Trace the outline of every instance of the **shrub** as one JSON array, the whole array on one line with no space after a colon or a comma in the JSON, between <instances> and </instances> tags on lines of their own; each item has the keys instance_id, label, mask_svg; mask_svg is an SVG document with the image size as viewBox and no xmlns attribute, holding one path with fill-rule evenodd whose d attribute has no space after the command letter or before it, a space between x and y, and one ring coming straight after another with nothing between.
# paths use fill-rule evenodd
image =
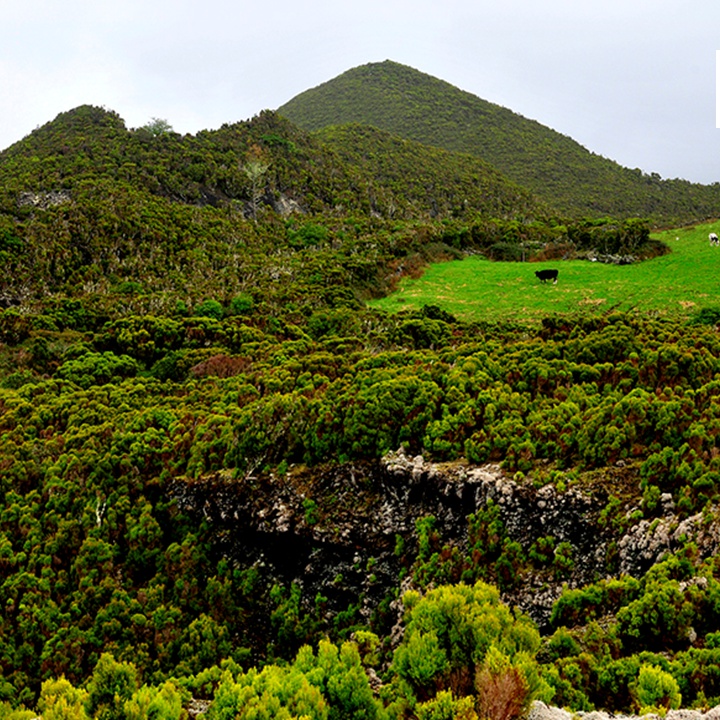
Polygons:
<instances>
[{"instance_id":1,"label":"shrub","mask_svg":"<svg viewBox=\"0 0 720 720\"><path fill-rule=\"evenodd\" d=\"M83 690L76 688L62 676L59 680L49 679L42 683L38 705L38 709L42 716L43 720L86 720L87 716L85 712L84 705L87 700L87 693Z\"/></svg>"},{"instance_id":2,"label":"shrub","mask_svg":"<svg viewBox=\"0 0 720 720\"><path fill-rule=\"evenodd\" d=\"M144 125L143 125L141 129L146 131L155 137L157 137L174 132L173 131L173 127L166 119L154 117Z\"/></svg>"},{"instance_id":3,"label":"shrub","mask_svg":"<svg viewBox=\"0 0 720 720\"><path fill-rule=\"evenodd\" d=\"M126 281L117 285L115 290L118 294L135 295L142 294L144 291L142 284L134 281Z\"/></svg>"},{"instance_id":4,"label":"shrub","mask_svg":"<svg viewBox=\"0 0 720 720\"><path fill-rule=\"evenodd\" d=\"M428 318L422 319L415 318L404 321L397 329L393 338L398 344L407 345L416 349L427 348L441 348L447 345L451 336L451 329L445 322Z\"/></svg>"},{"instance_id":5,"label":"shrub","mask_svg":"<svg viewBox=\"0 0 720 720\"><path fill-rule=\"evenodd\" d=\"M522 260L523 254L522 249L518 244L505 242L500 242L494 244L486 250L486 255L491 259L497 261L503 261L518 262Z\"/></svg>"},{"instance_id":6,"label":"shrub","mask_svg":"<svg viewBox=\"0 0 720 720\"><path fill-rule=\"evenodd\" d=\"M31 710L27 710L23 707L14 710L8 702L0 702L0 716L5 720L36 720L37 716L35 712Z\"/></svg>"},{"instance_id":7,"label":"shrub","mask_svg":"<svg viewBox=\"0 0 720 720\"><path fill-rule=\"evenodd\" d=\"M291 247L298 249L315 246L319 245L327 241L329 234L328 230L325 226L315 223L309 222L296 230L288 227L288 241Z\"/></svg>"},{"instance_id":8,"label":"shrub","mask_svg":"<svg viewBox=\"0 0 720 720\"><path fill-rule=\"evenodd\" d=\"M194 314L197 316L213 318L217 320L221 320L224 314L223 306L216 300L212 299L208 299L196 306Z\"/></svg>"},{"instance_id":9,"label":"shrub","mask_svg":"<svg viewBox=\"0 0 720 720\"><path fill-rule=\"evenodd\" d=\"M521 672L532 692L540 692L544 689L537 677L533 657L539 646L539 633L528 618L514 616L508 607L500 602L497 589L479 581L473 587L464 584L440 586L415 602L416 595L406 595L404 601L408 608L408 600L413 601L408 610L405 636L394 657L393 670L413 687L420 697L428 698L438 689L448 687L457 695L469 694L472 690L475 672L484 666L486 655L491 651L494 664L487 667L496 668L498 654Z\"/></svg>"},{"instance_id":10,"label":"shrub","mask_svg":"<svg viewBox=\"0 0 720 720\"><path fill-rule=\"evenodd\" d=\"M231 299L229 306L230 312L235 315L241 315L249 313L253 309L254 303L253 297L248 293L242 292Z\"/></svg>"},{"instance_id":11,"label":"shrub","mask_svg":"<svg viewBox=\"0 0 720 720\"><path fill-rule=\"evenodd\" d=\"M259 672L254 668L235 679L230 672L225 672L215 692L214 700L207 715L208 720L224 720L229 717L238 720L250 720L251 718L302 717L308 720L328 720L328 706L319 689L311 684L305 674L293 667L282 668L275 665L269 665Z\"/></svg>"},{"instance_id":12,"label":"shrub","mask_svg":"<svg viewBox=\"0 0 720 720\"><path fill-rule=\"evenodd\" d=\"M473 707L474 703L472 697L454 698L452 692L443 690L439 692L434 698L426 702L418 704L415 709L417 716L419 720L477 720L478 716Z\"/></svg>"},{"instance_id":13,"label":"shrub","mask_svg":"<svg viewBox=\"0 0 720 720\"><path fill-rule=\"evenodd\" d=\"M528 684L518 668L509 666L495 671L484 666L476 675L477 705L478 715L487 720L514 720L524 715L530 704L530 694Z\"/></svg>"},{"instance_id":14,"label":"shrub","mask_svg":"<svg viewBox=\"0 0 720 720\"><path fill-rule=\"evenodd\" d=\"M19 370L0 380L0 388L11 389L18 389L28 384L36 382L36 376L29 370Z\"/></svg>"},{"instance_id":15,"label":"shrub","mask_svg":"<svg viewBox=\"0 0 720 720\"><path fill-rule=\"evenodd\" d=\"M124 706L125 720L179 720L184 716L182 698L180 692L172 681L168 681L159 687L144 686L137 691L130 700L126 701Z\"/></svg>"},{"instance_id":16,"label":"shrub","mask_svg":"<svg viewBox=\"0 0 720 720\"><path fill-rule=\"evenodd\" d=\"M319 643L317 654L313 654L312 649L306 645L299 651L293 668L303 672L313 686L320 690L329 707L329 717L333 720L376 720L382 715L380 705L374 697L358 651L357 644L345 641L340 648L325 639Z\"/></svg>"},{"instance_id":17,"label":"shrub","mask_svg":"<svg viewBox=\"0 0 720 720\"><path fill-rule=\"evenodd\" d=\"M681 701L681 696L678 684L674 677L656 666L646 664L641 666L638 676L635 694L636 702L641 714L660 711L663 715L668 709L676 709L680 707Z\"/></svg>"},{"instance_id":18,"label":"shrub","mask_svg":"<svg viewBox=\"0 0 720 720\"><path fill-rule=\"evenodd\" d=\"M688 643L688 633L695 616L696 612L690 597L677 580L660 578L647 581L642 595L621 608L617 614L618 633L626 647L630 648L634 646L660 651L668 648L681 647Z\"/></svg>"},{"instance_id":19,"label":"shrub","mask_svg":"<svg viewBox=\"0 0 720 720\"><path fill-rule=\"evenodd\" d=\"M137 670L132 663L119 662L109 653L103 653L100 658L93 672L92 678L88 684L88 696L86 706L87 713L98 720L126 720L124 709L124 703L131 698L137 689Z\"/></svg>"},{"instance_id":20,"label":"shrub","mask_svg":"<svg viewBox=\"0 0 720 720\"><path fill-rule=\"evenodd\" d=\"M86 389L93 385L100 385L119 381L124 378L134 377L139 369L138 363L132 358L126 355L118 356L111 352L97 353L89 352L76 359L67 360L58 369L56 373L57 377L73 382Z\"/></svg>"},{"instance_id":21,"label":"shrub","mask_svg":"<svg viewBox=\"0 0 720 720\"><path fill-rule=\"evenodd\" d=\"M706 307L700 309L690 318L689 323L693 325L704 325L715 326L720 324L720 307L714 306Z\"/></svg>"},{"instance_id":22,"label":"shrub","mask_svg":"<svg viewBox=\"0 0 720 720\"><path fill-rule=\"evenodd\" d=\"M545 648L550 657L553 661L559 658L564 658L574 656L579 654L581 649L572 634L564 627L560 627L546 642Z\"/></svg>"},{"instance_id":23,"label":"shrub","mask_svg":"<svg viewBox=\"0 0 720 720\"><path fill-rule=\"evenodd\" d=\"M14 308L11 308L0 312L0 342L10 345L14 345L18 344L27 338L30 333L30 321L28 316L22 314Z\"/></svg>"}]
</instances>

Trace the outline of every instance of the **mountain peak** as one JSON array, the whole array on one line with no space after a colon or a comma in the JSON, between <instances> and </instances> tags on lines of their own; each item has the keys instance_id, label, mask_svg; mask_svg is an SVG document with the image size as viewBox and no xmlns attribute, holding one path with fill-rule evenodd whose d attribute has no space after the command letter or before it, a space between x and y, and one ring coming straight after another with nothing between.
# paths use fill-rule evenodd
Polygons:
<instances>
[{"instance_id":1,"label":"mountain peak","mask_svg":"<svg viewBox=\"0 0 720 720\"><path fill-rule=\"evenodd\" d=\"M711 205L718 201L717 191L682 181L664 181L624 167L587 149L568 136L411 67L389 60L359 66L298 95L279 108L278 112L309 131L355 122L374 126L396 135L428 145L476 156L489 163L515 182L529 189L546 202L564 213L588 215L651 216L663 205L672 207L671 211L700 217L712 215Z\"/></svg>"}]
</instances>

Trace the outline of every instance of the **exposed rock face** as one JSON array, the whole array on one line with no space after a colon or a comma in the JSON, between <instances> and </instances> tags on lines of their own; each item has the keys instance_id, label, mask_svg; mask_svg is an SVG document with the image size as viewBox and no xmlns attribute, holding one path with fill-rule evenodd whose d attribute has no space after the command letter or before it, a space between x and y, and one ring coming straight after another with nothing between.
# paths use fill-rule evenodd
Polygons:
<instances>
[{"instance_id":1,"label":"exposed rock face","mask_svg":"<svg viewBox=\"0 0 720 720\"><path fill-rule=\"evenodd\" d=\"M273 198L269 203L277 213L283 217L296 213L302 214L304 212L299 203L283 194L280 194L278 198Z\"/></svg>"},{"instance_id":2,"label":"exposed rock face","mask_svg":"<svg viewBox=\"0 0 720 720\"><path fill-rule=\"evenodd\" d=\"M656 562L667 552L671 552L681 547L685 538L692 539L698 546L702 557L709 557L718 553L720 549L720 525L717 518L700 513L682 520L677 517L673 512L663 518L652 520L643 519L630 529L618 542L620 553L620 571L625 574L638 575L645 571L650 565Z\"/></svg>"},{"instance_id":3,"label":"exposed rock face","mask_svg":"<svg viewBox=\"0 0 720 720\"><path fill-rule=\"evenodd\" d=\"M24 192L19 195L18 202L18 206L32 206L46 209L53 206L62 204L71 201L71 195L69 190L55 190L47 192Z\"/></svg>"},{"instance_id":4,"label":"exposed rock face","mask_svg":"<svg viewBox=\"0 0 720 720\"><path fill-rule=\"evenodd\" d=\"M245 564L254 563L279 580L299 583L305 598L326 597L328 613L335 613L357 602L364 617L369 617L388 593L399 586L403 571L414 559L417 545L416 520L432 515L442 540L467 551L469 515L485 508L490 500L497 505L508 538L520 544L526 554L537 539L552 536L556 547L563 542L570 561L561 575L550 571L525 574L519 587L503 598L526 611L543 627L564 583L577 587L617 573L642 574L665 553L680 547L684 537L693 537L704 557L720 549L720 523L699 516L680 521L667 497L662 505L665 516L654 521L632 521L633 507L617 506L611 518L602 515L620 475L623 482L638 482L627 470L608 469L606 476L586 488L572 485L566 490L550 484L538 488L524 480L511 479L498 465L471 466L464 463L436 464L395 452L376 462L297 470L282 476L247 477L239 480L222 474L195 481L176 480L170 491L182 511L201 514L216 528L218 552ZM613 529L613 521L627 516L624 534Z\"/></svg>"},{"instance_id":5,"label":"exposed rock face","mask_svg":"<svg viewBox=\"0 0 720 720\"><path fill-rule=\"evenodd\" d=\"M201 700L193 698L191 699L187 708L187 712L190 718L195 718L208 712L211 704L208 700Z\"/></svg>"},{"instance_id":6,"label":"exposed rock face","mask_svg":"<svg viewBox=\"0 0 720 720\"><path fill-rule=\"evenodd\" d=\"M555 707L548 706L541 702L537 701L532 704L527 720L630 720L639 716L613 715L602 711L584 712L572 712ZM665 720L720 720L720 705L705 712L683 709L669 710L665 716ZM650 720L656 720L660 716L652 714L641 716Z\"/></svg>"}]
</instances>

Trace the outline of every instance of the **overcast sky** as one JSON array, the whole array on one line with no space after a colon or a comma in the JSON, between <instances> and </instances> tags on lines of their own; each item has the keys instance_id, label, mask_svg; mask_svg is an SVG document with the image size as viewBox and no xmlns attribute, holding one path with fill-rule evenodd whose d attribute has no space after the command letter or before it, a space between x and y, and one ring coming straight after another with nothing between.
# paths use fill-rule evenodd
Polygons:
<instances>
[{"instance_id":1,"label":"overcast sky","mask_svg":"<svg viewBox=\"0 0 720 720\"><path fill-rule=\"evenodd\" d=\"M592 151L632 168L705 183L720 181L720 130L715 127L716 91L716 50L720 48L720 0L271 0L195 0L0 0L0 150L5 148L56 116L81 104L104 106L119 113L129 127L141 126L155 116L169 121L176 131L191 133L250 118L263 109L275 109L299 93L359 65L390 59L415 68L570 136Z\"/></svg>"}]
</instances>

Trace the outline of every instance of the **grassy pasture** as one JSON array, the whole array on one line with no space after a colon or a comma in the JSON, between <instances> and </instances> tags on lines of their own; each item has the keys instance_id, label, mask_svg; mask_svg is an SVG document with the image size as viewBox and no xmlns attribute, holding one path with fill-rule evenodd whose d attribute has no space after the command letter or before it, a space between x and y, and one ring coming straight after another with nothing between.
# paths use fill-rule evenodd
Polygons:
<instances>
[{"instance_id":1,"label":"grassy pasture","mask_svg":"<svg viewBox=\"0 0 720 720\"><path fill-rule=\"evenodd\" d=\"M578 260L531 263L493 262L476 256L429 266L419 279L404 279L397 291L385 298L371 302L372 306L395 312L405 309L417 309L426 304L434 304L464 320L518 319L527 320L557 313L604 313L613 309L686 316L703 307L720 306L720 247L709 247L708 233L720 224L716 223L654 233L653 236L666 242L673 251L668 255L632 265L621 266ZM559 269L558 284L542 284L533 273L546 267Z\"/></svg>"}]
</instances>

